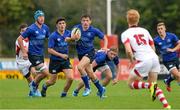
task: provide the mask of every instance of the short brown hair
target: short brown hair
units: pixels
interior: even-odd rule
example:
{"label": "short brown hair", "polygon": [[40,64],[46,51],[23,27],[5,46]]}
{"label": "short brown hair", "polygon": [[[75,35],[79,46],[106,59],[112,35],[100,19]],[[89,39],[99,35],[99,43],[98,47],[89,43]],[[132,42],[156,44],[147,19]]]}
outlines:
{"label": "short brown hair", "polygon": [[85,14],[81,16],[81,20],[83,18],[89,18],[91,20],[92,19],[90,15],[86,14]]}
{"label": "short brown hair", "polygon": [[65,18],[64,17],[60,17],[56,20],[56,24],[58,24],[58,22],[63,21],[65,21]]}
{"label": "short brown hair", "polygon": [[134,9],[131,9],[127,11],[127,15],[126,15],[128,23],[132,25],[135,24],[137,24],[139,22],[140,16],[139,12],[138,11]]}
{"label": "short brown hair", "polygon": [[25,23],[24,23],[19,26],[19,30],[23,29],[24,28],[28,27],[29,26]]}

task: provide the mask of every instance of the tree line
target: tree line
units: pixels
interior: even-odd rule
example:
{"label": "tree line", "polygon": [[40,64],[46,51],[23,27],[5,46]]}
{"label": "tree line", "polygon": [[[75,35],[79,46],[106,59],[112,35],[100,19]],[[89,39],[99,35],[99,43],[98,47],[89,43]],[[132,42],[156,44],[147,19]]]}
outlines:
{"label": "tree line", "polygon": [[[73,25],[80,23],[80,19],[81,15],[86,13],[92,15],[92,25],[93,25],[101,29],[105,34],[106,32],[106,0],[1,0],[0,3],[0,44],[0,57],[15,57],[15,41],[19,34],[18,26],[22,23],[26,23],[29,25],[34,22],[33,15],[35,11],[39,9],[45,11],[45,22],[50,28],[50,32],[54,31],[55,27],[55,22],[58,17],[61,16],[65,17],[67,21],[67,29],[71,29]],[[157,35],[156,26],[157,22],[162,20],[165,21],[168,31],[172,32],[179,36],[180,32],[180,19],[179,21],[180,15],[180,7],[179,9],[180,1],[178,0],[112,0],[111,7],[112,5],[112,33],[119,35],[119,44],[121,44],[120,38],[120,34],[127,28],[126,17],[126,11],[131,8],[137,9],[140,12],[141,16],[140,22],[140,26],[147,28],[150,32],[152,36]],[[123,49],[122,45],[119,45],[120,57],[124,57]],[[75,53],[75,49],[74,44],[71,44],[70,53]],[[99,40],[95,39],[95,47],[99,49]],[[74,57],[74,54],[70,56]]]}

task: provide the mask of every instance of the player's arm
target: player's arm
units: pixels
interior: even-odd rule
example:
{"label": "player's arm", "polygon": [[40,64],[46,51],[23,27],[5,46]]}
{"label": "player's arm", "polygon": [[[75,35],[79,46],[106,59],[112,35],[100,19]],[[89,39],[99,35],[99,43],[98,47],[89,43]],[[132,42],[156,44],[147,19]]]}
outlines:
{"label": "player's arm", "polygon": [[17,38],[18,42],[18,43],[22,52],[23,56],[23,59],[28,59],[27,51],[24,47],[23,42],[24,37],[23,39],[22,35],[21,35]]}
{"label": "player's arm", "polygon": [[97,66],[98,65],[96,61],[97,60],[93,60],[92,65],[93,68]]}
{"label": "player's arm", "polygon": [[106,35],[105,34],[103,38],[104,42],[104,46],[105,47],[101,48],[106,50],[108,45],[108,40]]}
{"label": "player's arm", "polygon": [[177,45],[173,48],[172,49],[170,48],[167,49],[167,51],[172,52],[174,52],[178,50],[179,48],[180,50],[180,40],[178,40]]}
{"label": "player's arm", "polygon": [[116,76],[112,81],[113,86],[114,85],[118,83],[119,80],[118,80],[120,73],[119,74],[120,70],[120,67],[118,63],[116,66]]}
{"label": "player's arm", "polygon": [[48,48],[48,53],[49,53],[56,56],[60,57],[66,60],[67,58],[68,60],[68,55],[67,54],[63,54],[56,51],[52,48]]}
{"label": "player's arm", "polygon": [[154,45],[150,45],[152,49],[156,52],[156,49]]}
{"label": "player's arm", "polygon": [[79,36],[78,34],[75,34],[70,37],[68,37],[64,40],[67,42],[77,41],[76,40],[77,38],[78,40]]}
{"label": "player's arm", "polygon": [[126,54],[128,58],[129,58],[131,63],[133,63],[135,61],[134,54],[133,53],[129,42],[125,43],[124,43]]}

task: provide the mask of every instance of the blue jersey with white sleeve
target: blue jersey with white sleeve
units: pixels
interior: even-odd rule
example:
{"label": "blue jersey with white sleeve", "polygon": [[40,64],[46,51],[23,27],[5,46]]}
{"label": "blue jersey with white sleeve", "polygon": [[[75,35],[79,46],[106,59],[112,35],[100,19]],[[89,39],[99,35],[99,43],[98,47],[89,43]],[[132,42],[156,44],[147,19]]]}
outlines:
{"label": "blue jersey with white sleeve", "polygon": [[46,25],[44,23],[40,29],[35,23],[33,24],[27,28],[25,32],[23,34],[22,32],[22,37],[25,38],[29,38],[29,43],[28,54],[33,55],[43,56],[44,54],[44,42],[45,38],[48,38],[50,34],[49,29],[50,28]]}
{"label": "blue jersey with white sleeve", "polygon": [[171,49],[175,47],[179,40],[177,36],[174,34],[167,32],[166,31],[166,35],[164,39],[163,39],[159,36],[155,37],[154,40],[154,41],[156,48],[161,55],[164,63],[165,62],[166,62],[174,60],[177,58],[177,52],[169,52],[168,53],[167,48],[171,48]]}
{"label": "blue jersey with white sleeve", "polygon": [[79,28],[81,32],[81,38],[77,41],[76,46],[77,51],[78,55],[84,55],[88,52],[94,49],[94,45],[93,42],[95,37],[97,36],[101,39],[105,38],[104,37],[104,33],[99,30],[100,29],[95,28],[92,26],[90,26],[88,30],[84,31],[83,30],[82,25],[80,24],[75,26],[73,26]]}
{"label": "blue jersey with white sleeve", "polygon": [[[48,48],[51,48],[60,53],[64,54],[68,54],[69,50],[68,48],[69,46],[67,42],[65,42],[65,40],[66,38],[71,36],[71,32],[69,30],[65,30],[64,34],[62,35],[56,31],[51,34],[49,38],[48,44]],[[49,57],[53,60],[64,60],[64,59],[58,56],[52,55]]]}

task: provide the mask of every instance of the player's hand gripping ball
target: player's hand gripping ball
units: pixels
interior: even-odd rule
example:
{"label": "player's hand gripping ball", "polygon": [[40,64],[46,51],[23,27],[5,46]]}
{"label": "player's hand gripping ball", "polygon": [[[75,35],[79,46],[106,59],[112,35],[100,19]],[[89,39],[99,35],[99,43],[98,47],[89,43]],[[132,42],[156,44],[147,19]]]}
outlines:
{"label": "player's hand gripping ball", "polygon": [[81,37],[81,33],[80,29],[75,27],[75,28],[72,29],[71,33],[71,37],[72,37],[76,40],[74,41],[78,41]]}

